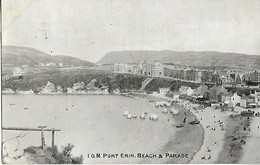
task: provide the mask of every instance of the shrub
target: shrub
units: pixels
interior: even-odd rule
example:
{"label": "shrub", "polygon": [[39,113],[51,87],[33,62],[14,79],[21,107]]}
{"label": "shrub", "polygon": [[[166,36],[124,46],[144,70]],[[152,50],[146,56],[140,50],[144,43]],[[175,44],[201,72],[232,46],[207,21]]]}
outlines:
{"label": "shrub", "polygon": [[69,143],[70,144],[66,144],[68,145],[64,147],[63,146],[61,151],[58,150],[57,146],[55,146],[51,148],[50,149],[52,153],[52,156],[56,159],[56,163],[59,164],[82,164],[84,159],[82,155],[78,157],[73,157],[72,153],[71,155],[72,150],[75,146]]}

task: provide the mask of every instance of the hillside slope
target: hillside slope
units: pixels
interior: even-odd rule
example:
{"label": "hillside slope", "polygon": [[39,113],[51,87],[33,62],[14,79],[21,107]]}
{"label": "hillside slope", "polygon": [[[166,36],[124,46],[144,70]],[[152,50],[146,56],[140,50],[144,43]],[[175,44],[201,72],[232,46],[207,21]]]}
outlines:
{"label": "hillside slope", "polygon": [[63,63],[64,66],[68,66],[72,65],[77,66],[93,66],[94,64],[90,62],[86,61],[76,58],[68,56],[59,55],[53,56],[33,48],[24,47],[10,46],[3,46],[2,49],[2,64],[5,65],[15,66],[30,65],[37,65],[40,63]]}
{"label": "hillside slope", "polygon": [[260,70],[260,56],[256,55],[248,55],[235,53],[213,52],[214,51],[200,52],[188,51],[182,52],[166,50],[164,51],[116,51],[107,53],[102,59],[97,62],[99,64],[107,64],[120,63],[118,62],[124,63],[128,63],[148,61],[153,61],[158,60],[164,63],[172,63],[184,65],[203,66],[212,66],[216,65],[221,66],[227,66],[233,68],[248,70]]}

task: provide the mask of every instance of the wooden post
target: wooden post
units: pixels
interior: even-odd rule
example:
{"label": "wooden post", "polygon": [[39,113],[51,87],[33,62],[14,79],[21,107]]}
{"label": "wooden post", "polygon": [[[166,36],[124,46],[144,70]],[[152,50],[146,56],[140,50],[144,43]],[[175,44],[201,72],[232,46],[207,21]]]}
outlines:
{"label": "wooden post", "polygon": [[[44,150],[45,145],[46,146],[45,142],[44,131],[51,131],[52,133],[52,148],[54,145],[54,137],[55,131],[62,131],[59,129],[43,129],[48,127],[44,126],[38,126],[38,128],[26,128],[10,127],[2,127],[2,130],[5,131],[41,131],[41,146]],[[3,145],[4,141],[3,143],[2,141],[2,147]]]}
{"label": "wooden post", "polygon": [[54,147],[54,137],[55,131],[53,129],[52,134],[52,147]]}
{"label": "wooden post", "polygon": [[45,141],[43,128],[46,128],[46,126],[38,126],[38,128],[41,128],[41,139],[42,149],[44,149],[45,145]]}

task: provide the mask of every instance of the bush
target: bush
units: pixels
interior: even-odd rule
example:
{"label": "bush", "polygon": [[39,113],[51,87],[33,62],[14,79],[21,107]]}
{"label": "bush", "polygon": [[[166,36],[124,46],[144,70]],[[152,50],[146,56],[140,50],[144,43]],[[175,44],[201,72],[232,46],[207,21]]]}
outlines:
{"label": "bush", "polygon": [[82,164],[84,159],[82,155],[78,157],[73,157],[72,153],[71,155],[72,150],[75,146],[69,143],[70,144],[66,144],[68,145],[64,147],[63,146],[61,151],[58,150],[57,146],[55,146],[51,148],[50,149],[52,153],[52,156],[56,159],[56,163],[59,164]]}

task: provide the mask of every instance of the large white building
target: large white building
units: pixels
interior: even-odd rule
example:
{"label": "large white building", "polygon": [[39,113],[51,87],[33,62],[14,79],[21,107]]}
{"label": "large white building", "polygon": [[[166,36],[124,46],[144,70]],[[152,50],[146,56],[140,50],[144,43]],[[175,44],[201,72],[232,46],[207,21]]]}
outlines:
{"label": "large white building", "polygon": [[128,64],[118,63],[114,64],[114,72],[121,73],[126,73],[141,74],[151,76],[155,76],[159,77],[160,76],[164,76],[164,67],[162,63],[157,61],[158,62],[145,62],[137,64]]}
{"label": "large white building", "polygon": [[125,73],[129,72],[128,64],[127,64],[118,63],[114,64],[114,72]]}
{"label": "large white building", "polygon": [[154,65],[154,69],[153,67],[154,71],[154,76],[164,76],[164,69],[163,64],[159,62],[155,62]]}

